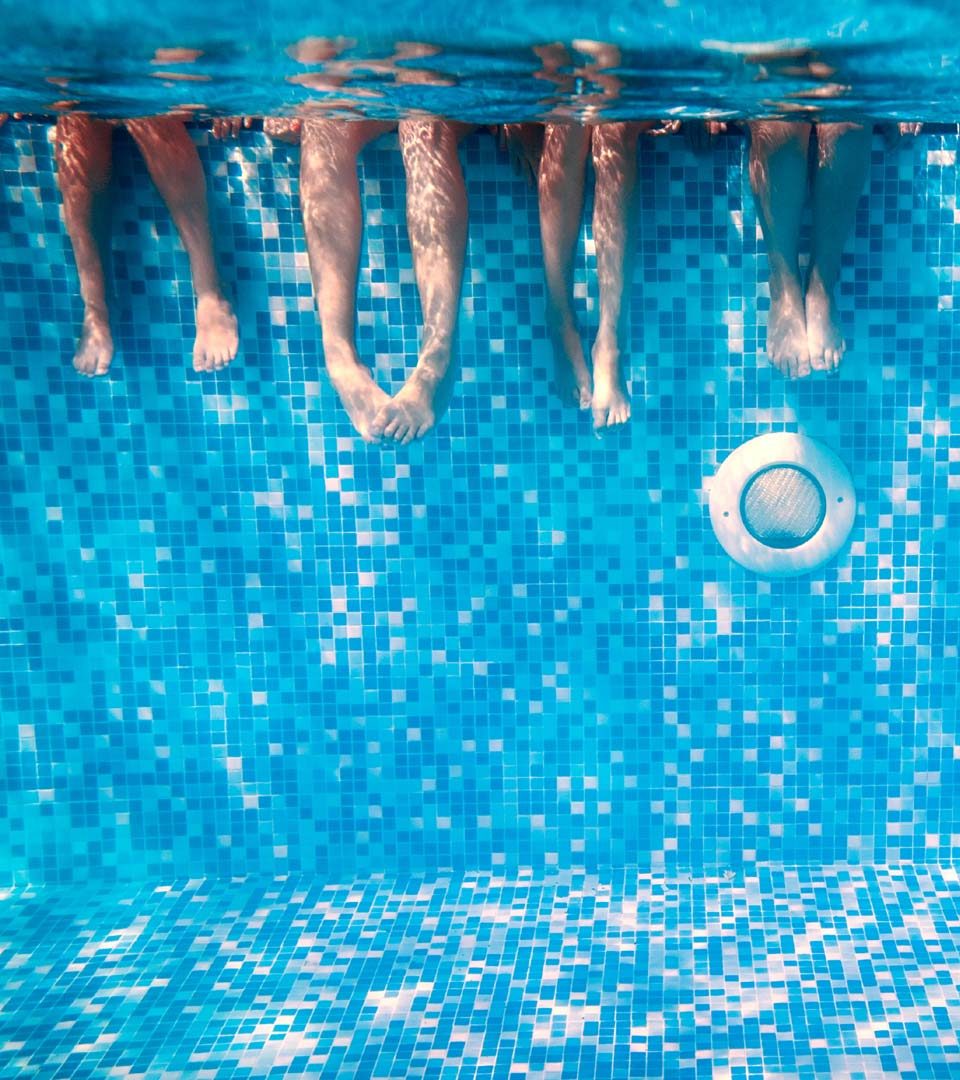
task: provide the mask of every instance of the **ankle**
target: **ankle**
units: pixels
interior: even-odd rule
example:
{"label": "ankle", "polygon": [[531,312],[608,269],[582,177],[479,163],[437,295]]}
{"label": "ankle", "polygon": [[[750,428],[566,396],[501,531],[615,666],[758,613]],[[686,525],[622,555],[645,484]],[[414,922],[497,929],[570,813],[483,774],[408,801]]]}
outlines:
{"label": "ankle", "polygon": [[821,295],[827,297],[832,296],[835,283],[835,278],[832,276],[825,276],[814,266],[809,272],[806,285],[806,294],[812,293]]}
{"label": "ankle", "polygon": [[89,303],[85,305],[83,319],[84,324],[95,323],[109,324],[109,313],[105,303]]}
{"label": "ankle", "polygon": [[555,337],[560,337],[580,333],[574,313],[568,309],[559,309],[548,305],[546,312],[546,322],[549,333]]}
{"label": "ankle", "polygon": [[196,293],[196,303],[198,308],[203,305],[215,305],[219,306],[228,303],[222,292],[218,289],[206,289]]}
{"label": "ankle", "polygon": [[352,342],[337,337],[331,340],[323,339],[323,350],[325,362],[327,369],[339,369],[357,367],[360,363],[356,349]]}

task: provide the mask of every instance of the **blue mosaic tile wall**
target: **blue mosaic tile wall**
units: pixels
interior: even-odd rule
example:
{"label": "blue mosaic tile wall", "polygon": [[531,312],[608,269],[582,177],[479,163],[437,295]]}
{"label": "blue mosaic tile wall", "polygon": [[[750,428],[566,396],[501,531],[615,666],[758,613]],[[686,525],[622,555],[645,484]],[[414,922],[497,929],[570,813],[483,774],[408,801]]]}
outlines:
{"label": "blue mosaic tile wall", "polygon": [[[768,294],[742,139],[726,137],[703,159],[672,137],[642,143],[637,267],[630,308],[634,417],[628,431],[597,441],[586,416],[564,410],[550,395],[535,198],[483,134],[462,145],[472,215],[460,330],[461,384],[437,433],[407,450],[362,444],[325,380],[297,199],[298,150],[250,133],[224,146],[195,131],[207,172],[224,276],[237,291],[242,354],[224,373],[201,376],[190,370],[192,306],[187,263],[171,223],[126,135],[115,141],[116,358],[109,377],[89,382],[69,365],[80,309],[72,257],[63,230],[47,126],[9,123],[0,133],[1,443],[0,687],[2,880],[15,883],[266,873],[588,868],[635,863],[654,872],[786,862],[950,861],[959,853],[957,647],[960,638],[960,394],[953,390],[958,321],[956,136],[925,135],[889,153],[878,140],[843,279],[841,301],[851,348],[840,377],[789,385],[757,355]],[[801,430],[830,444],[851,469],[861,502],[851,544],[835,564],[799,581],[763,582],[729,561],[709,529],[705,489],[720,460],[750,436],[772,430]],[[385,138],[363,156],[366,244],[360,287],[359,343],[384,388],[397,388],[416,357],[418,304],[403,221],[403,183],[396,138]],[[577,286],[586,327],[597,319],[589,224]]]}

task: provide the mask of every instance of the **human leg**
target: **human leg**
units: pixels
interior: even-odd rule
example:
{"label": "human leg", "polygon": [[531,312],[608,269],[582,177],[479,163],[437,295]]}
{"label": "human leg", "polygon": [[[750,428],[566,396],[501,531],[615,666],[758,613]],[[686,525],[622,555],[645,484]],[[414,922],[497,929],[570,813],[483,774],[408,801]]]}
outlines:
{"label": "human leg", "polygon": [[458,140],[471,129],[466,125],[439,119],[401,121],[398,128],[407,180],[407,224],[423,318],[423,324],[418,363],[400,391],[380,408],[373,431],[405,444],[422,436],[433,427],[449,403],[455,373],[451,362],[453,339],[458,312],[467,229],[467,202],[464,182],[457,153]]}
{"label": "human leg", "polygon": [[546,124],[538,182],[540,226],[547,298],[546,321],[554,355],[554,387],[561,401],[585,409],[591,406],[592,380],[587,366],[573,305],[573,269],[576,244],[580,233],[584,194],[586,158],[590,143],[590,129],[582,125],[567,123]]}
{"label": "human leg", "polygon": [[108,371],[114,352],[107,305],[106,266],[108,258],[109,208],[107,197],[111,168],[111,126],[107,123],[79,113],[59,117],[56,127],[56,152],[57,176],[63,199],[66,228],[74,251],[84,308],[83,323],[73,362],[77,371],[87,376],[102,375]]}
{"label": "human leg", "polygon": [[302,214],[319,317],[327,373],[358,433],[367,441],[375,441],[380,435],[373,433],[373,419],[390,397],[374,382],[369,369],[359,360],[355,341],[356,294],[362,227],[357,161],[362,147],[393,125],[369,121],[355,122],[309,119],[302,124],[300,191]]}
{"label": "human leg", "polygon": [[206,195],[206,183],[197,151],[182,121],[174,117],[152,117],[127,121],[127,127],[142,153],[150,175],[169,209],[189,258],[196,300],[196,338],[193,351],[194,369],[200,371],[218,370],[236,357],[238,345],[237,319],[223,292],[214,257]]}
{"label": "human leg", "polygon": [[592,407],[595,427],[598,431],[606,427],[627,422],[630,417],[630,407],[621,360],[622,306],[633,211],[633,194],[635,185],[637,141],[641,125],[637,123],[606,123],[592,128],[592,150],[595,174],[593,233],[596,250],[599,288],[600,320],[592,354],[593,366],[593,390]]}
{"label": "human leg", "polygon": [[806,201],[810,124],[776,121],[758,121],[750,123],[750,180],[766,245],[770,272],[769,284],[771,304],[767,329],[767,353],[772,363],[785,375],[796,377],[808,374],[810,369],[798,248],[802,210]]}
{"label": "human leg", "polygon": [[869,168],[871,128],[849,123],[816,125],[817,157],[812,190],[812,246],[805,298],[806,324],[811,364],[815,370],[835,371],[842,358],[845,348],[833,291],[839,274],[843,247],[854,223],[856,211]]}

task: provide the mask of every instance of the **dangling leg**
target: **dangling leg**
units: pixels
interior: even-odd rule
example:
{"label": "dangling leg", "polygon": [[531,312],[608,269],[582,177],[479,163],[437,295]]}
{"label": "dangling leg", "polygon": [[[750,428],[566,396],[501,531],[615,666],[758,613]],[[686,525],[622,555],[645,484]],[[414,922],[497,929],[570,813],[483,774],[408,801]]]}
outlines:
{"label": "dangling leg", "polygon": [[539,176],[539,202],[540,226],[547,298],[546,319],[554,354],[555,371],[554,387],[563,404],[573,404],[583,409],[590,407],[593,388],[573,307],[573,270],[576,244],[580,233],[584,194],[586,158],[590,143],[590,129],[580,124],[546,124]]}
{"label": "dangling leg", "polygon": [[773,364],[785,375],[796,377],[809,374],[810,366],[798,255],[801,217],[807,191],[809,124],[774,121],[750,122],[750,180],[766,245],[770,271],[769,281],[771,304],[767,329],[767,354]]}
{"label": "dangling leg", "polygon": [[197,151],[182,121],[173,117],[154,117],[127,121],[126,125],[142,153],[150,175],[169,209],[189,258],[196,300],[196,320],[197,334],[193,351],[193,366],[196,371],[218,370],[236,357],[238,346],[237,320],[230,304],[224,296],[216,267],[210,230],[205,179]]}
{"label": "dangling leg", "polygon": [[457,143],[471,128],[467,125],[444,120],[404,120],[398,125],[407,181],[407,224],[423,317],[419,360],[401,390],[379,410],[373,430],[404,444],[429,432],[448,406],[456,370],[450,361],[458,312],[467,229],[467,202],[464,182],[457,153]]}
{"label": "dangling leg", "polygon": [[114,349],[109,323],[105,266],[109,256],[108,234],[110,208],[106,198],[111,168],[111,126],[107,123],[78,113],[59,118],[56,128],[57,176],[63,199],[66,228],[74,251],[84,309],[83,324],[73,363],[77,371],[90,376],[106,374],[112,360]]}
{"label": "dangling leg", "polygon": [[854,223],[856,210],[869,170],[871,128],[847,123],[816,125],[817,163],[813,181],[812,249],[805,299],[807,336],[812,368],[816,370],[834,371],[839,367],[845,348],[833,291],[839,274],[843,247]]}
{"label": "dangling leg", "polygon": [[361,148],[393,125],[371,121],[355,122],[310,119],[302,124],[300,194],[303,220],[318,311],[327,373],[359,435],[368,442],[380,437],[372,431],[374,417],[390,398],[374,381],[368,368],[358,358],[355,336],[356,294],[362,227],[357,161]]}
{"label": "dangling leg", "polygon": [[630,418],[630,403],[621,362],[622,305],[633,214],[633,195],[636,177],[637,141],[641,126],[637,123],[606,123],[592,128],[592,150],[596,181],[594,198],[593,235],[596,248],[599,287],[600,321],[593,352],[593,395],[592,406],[595,430],[624,423]]}

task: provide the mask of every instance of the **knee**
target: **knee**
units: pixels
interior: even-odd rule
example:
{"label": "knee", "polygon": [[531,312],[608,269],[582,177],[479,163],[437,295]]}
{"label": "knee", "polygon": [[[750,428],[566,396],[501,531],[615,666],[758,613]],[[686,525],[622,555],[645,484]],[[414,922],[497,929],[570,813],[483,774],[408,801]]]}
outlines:
{"label": "knee", "polygon": [[768,157],[785,150],[805,154],[808,148],[811,130],[811,124],[779,121],[758,121],[748,124],[750,134],[751,156]]}
{"label": "knee", "polygon": [[109,181],[111,150],[111,128],[106,124],[83,115],[63,116],[57,121],[55,137],[55,151],[60,182],[74,188],[81,188],[96,192],[103,190]]}
{"label": "knee", "polygon": [[576,124],[549,124],[545,126],[544,141],[544,156],[564,166],[575,165],[585,160],[591,141],[599,129],[592,129]]}
{"label": "knee", "polygon": [[846,122],[816,125],[817,162],[820,167],[828,167],[834,163],[838,150],[841,146],[853,148],[855,146],[869,147],[870,130],[859,124]]}
{"label": "knee", "polygon": [[431,119],[402,120],[398,127],[399,140],[404,163],[408,170],[420,168],[432,165],[449,158],[451,154],[456,154],[456,140],[450,128],[443,121]]}
{"label": "knee", "polygon": [[592,144],[592,158],[596,169],[608,168],[616,162],[620,167],[629,158],[635,154],[640,125],[632,123],[613,123],[600,125],[593,129]]}

